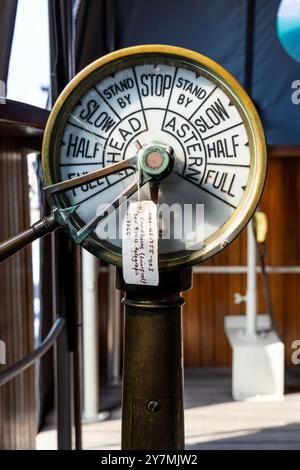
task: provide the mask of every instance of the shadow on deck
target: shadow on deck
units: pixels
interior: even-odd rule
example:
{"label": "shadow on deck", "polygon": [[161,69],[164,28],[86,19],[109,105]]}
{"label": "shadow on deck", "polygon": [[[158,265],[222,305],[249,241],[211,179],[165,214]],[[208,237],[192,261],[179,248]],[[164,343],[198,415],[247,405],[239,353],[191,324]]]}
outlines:
{"label": "shadow on deck", "polygon": [[[212,450],[225,449],[232,450],[255,449],[263,450],[276,449],[286,450],[291,449],[300,449],[300,378],[297,372],[287,374],[287,393],[283,402],[233,402],[231,395],[231,377],[229,369],[186,369],[185,380],[185,421],[186,449],[208,449]],[[110,409],[110,418],[105,421],[83,425],[83,445],[85,449],[120,449],[121,417],[121,386],[103,386],[101,392],[101,409]],[[46,430],[40,433],[37,438],[37,448],[42,449],[55,448],[56,431],[48,426]]]}

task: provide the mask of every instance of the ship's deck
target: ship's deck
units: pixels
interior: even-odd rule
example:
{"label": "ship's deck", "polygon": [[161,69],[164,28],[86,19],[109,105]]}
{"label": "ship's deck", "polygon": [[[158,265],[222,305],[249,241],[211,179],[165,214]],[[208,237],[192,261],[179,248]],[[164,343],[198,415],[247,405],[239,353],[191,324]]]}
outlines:
{"label": "ship's deck", "polygon": [[[186,371],[185,386],[185,425],[186,449],[209,449],[213,450],[222,449],[300,449],[300,393],[299,378],[288,377],[288,392],[285,396],[285,400],[276,402],[233,402],[231,395],[230,371],[226,369],[190,369]],[[120,449],[121,413],[120,404],[121,386],[102,387],[102,406],[106,408],[112,407],[109,419],[100,422],[83,425],[83,449]],[[56,432],[50,425],[37,435],[37,449],[56,449]]]}

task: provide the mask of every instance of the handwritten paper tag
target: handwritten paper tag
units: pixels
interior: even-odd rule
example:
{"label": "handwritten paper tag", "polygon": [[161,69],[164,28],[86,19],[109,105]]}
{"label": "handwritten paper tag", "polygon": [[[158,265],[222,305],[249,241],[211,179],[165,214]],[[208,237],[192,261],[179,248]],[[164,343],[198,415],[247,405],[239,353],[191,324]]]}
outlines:
{"label": "handwritten paper tag", "polygon": [[154,202],[150,201],[142,201],[138,202],[130,202],[122,226],[122,254],[123,276],[126,284],[146,285],[155,286],[159,284],[158,263],[158,236],[157,213],[157,208]]}

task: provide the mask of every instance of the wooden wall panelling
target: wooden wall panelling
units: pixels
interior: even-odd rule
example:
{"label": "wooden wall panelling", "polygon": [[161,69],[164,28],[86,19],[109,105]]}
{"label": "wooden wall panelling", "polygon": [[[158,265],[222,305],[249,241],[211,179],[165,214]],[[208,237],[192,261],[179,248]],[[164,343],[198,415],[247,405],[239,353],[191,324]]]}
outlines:
{"label": "wooden wall panelling", "polygon": [[[24,148],[40,149],[42,135],[49,113],[45,110],[21,103],[7,100],[5,105],[0,105],[0,240],[5,239],[27,227],[30,223],[27,166]],[[34,349],[33,328],[32,264],[30,246],[15,255],[0,266],[0,339],[5,341],[7,349],[7,365],[0,365],[0,372],[23,357]],[[0,449],[29,449],[35,447],[36,422],[35,401],[35,373],[34,366],[0,388]]]}
{"label": "wooden wall panelling", "polygon": [[[5,341],[7,349],[7,365],[13,364],[33,349],[33,315],[32,292],[31,249],[28,247],[0,266],[0,338]],[[30,221],[29,216],[28,184],[27,177],[27,163],[21,151],[15,144],[9,130],[1,131],[0,169],[1,175],[0,201],[1,211],[0,239],[4,239],[28,226]],[[0,424],[0,449],[33,448],[35,444],[35,404],[34,381],[34,368],[31,368],[12,381],[0,388],[1,417]],[[2,365],[0,371],[6,367]]]}
{"label": "wooden wall panelling", "polygon": [[[208,274],[196,273],[193,279],[193,290],[185,294],[186,302],[183,319],[184,323],[185,366],[227,366],[231,364],[231,350],[224,332],[224,316],[230,314],[245,314],[245,304],[235,305],[233,299],[234,291],[245,295],[246,287],[246,274]],[[274,266],[300,266],[300,225],[299,221],[300,203],[300,157],[300,149],[291,147],[281,147],[270,150],[268,173],[266,184],[260,206],[267,214],[269,226],[267,238],[267,253],[266,264]],[[278,326],[286,347],[286,365],[291,366],[291,341],[300,338],[300,321],[299,308],[300,274],[267,273],[271,293],[275,316]],[[231,265],[246,265],[246,229],[242,234],[222,253],[205,263],[206,266]],[[262,286],[261,276],[258,274],[258,311],[263,314],[266,310]]]}

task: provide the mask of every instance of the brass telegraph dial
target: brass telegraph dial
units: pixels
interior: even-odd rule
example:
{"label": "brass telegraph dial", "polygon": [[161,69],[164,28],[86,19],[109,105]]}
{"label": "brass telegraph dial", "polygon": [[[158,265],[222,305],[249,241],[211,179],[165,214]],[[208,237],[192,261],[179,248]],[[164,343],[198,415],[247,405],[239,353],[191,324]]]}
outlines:
{"label": "brass telegraph dial", "polygon": [[[158,45],[146,45],[124,49],[107,55],[88,66],[73,79],[59,97],[51,113],[45,132],[43,146],[43,170],[45,190],[51,206],[57,214],[57,219],[72,238],[98,257],[120,266],[122,261],[122,241],[118,234],[108,232],[109,218],[103,207],[116,209],[119,219],[121,214],[122,195],[134,200],[152,199],[159,204],[174,205],[173,223],[175,223],[184,204],[204,204],[204,225],[193,227],[192,233],[179,238],[159,239],[159,269],[191,265],[201,262],[220,251],[234,239],[249,221],[261,196],[266,174],[266,148],[263,130],[257,113],[249,97],[233,77],[217,63],[197,53],[181,48]],[[193,235],[199,230],[203,234],[201,242],[193,243]]]}

